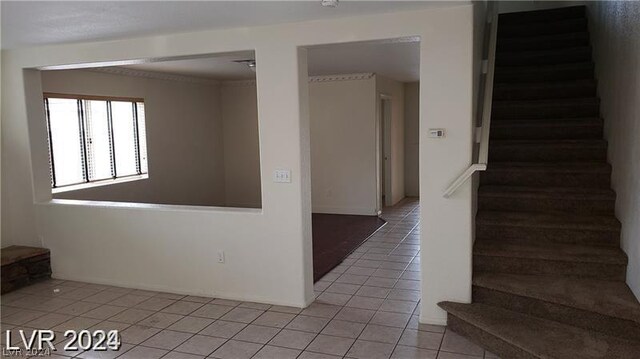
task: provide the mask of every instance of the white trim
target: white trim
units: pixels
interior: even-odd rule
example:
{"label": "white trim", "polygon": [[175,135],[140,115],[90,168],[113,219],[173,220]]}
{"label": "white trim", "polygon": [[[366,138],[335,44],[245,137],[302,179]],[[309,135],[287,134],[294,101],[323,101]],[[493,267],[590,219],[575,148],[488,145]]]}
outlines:
{"label": "white trim", "polygon": [[[350,74],[337,74],[316,76],[312,76],[308,77],[310,83],[324,82],[337,81],[346,81],[367,80],[373,78],[375,75],[375,73],[352,73]],[[236,86],[256,86],[256,80],[230,80],[228,81],[222,81],[219,83],[223,86],[235,87]]]}
{"label": "white trim", "polygon": [[86,189],[91,188],[111,185],[135,181],[148,179],[149,178],[148,174],[143,174],[139,175],[134,175],[120,178],[112,179],[108,179],[91,182],[72,185],[59,187],[57,188],[52,188],[52,194],[62,193],[66,192]]}
{"label": "white trim", "polygon": [[353,73],[349,74],[339,74],[316,76],[309,76],[309,82],[313,83],[314,82],[341,81],[364,80],[372,79],[375,75],[375,73]]}
{"label": "white trim", "polygon": [[124,288],[150,291],[183,295],[200,296],[244,302],[252,302],[299,308],[304,308],[311,303],[296,303],[288,301],[284,302],[274,301],[262,296],[243,295],[231,293],[229,294],[220,294],[213,291],[193,291],[177,289],[173,286],[169,287],[157,285],[147,285],[125,281],[115,281],[96,278],[79,275],[61,275],[54,273],[51,278],[58,280],[75,281]]}
{"label": "white trim", "polygon": [[57,199],[53,199],[49,201],[36,203],[36,205],[43,206],[78,206],[90,208],[118,208],[138,210],[160,210],[176,212],[181,211],[193,211],[218,212],[228,214],[249,214],[260,215],[263,213],[261,208],[245,208],[214,206],[192,205],[180,205],[162,204],[131,202],[122,202],[83,200]]}

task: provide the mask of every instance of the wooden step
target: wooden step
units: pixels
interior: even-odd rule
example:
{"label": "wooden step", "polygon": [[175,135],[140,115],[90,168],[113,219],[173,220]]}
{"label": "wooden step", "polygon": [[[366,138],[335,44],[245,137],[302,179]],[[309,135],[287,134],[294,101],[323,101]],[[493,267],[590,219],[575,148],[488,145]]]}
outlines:
{"label": "wooden step", "polygon": [[496,67],[494,78],[495,84],[504,83],[529,83],[559,81],[594,79],[594,64],[591,62],[585,62],[583,63],[574,63],[554,65],[519,67]]}
{"label": "wooden step", "polygon": [[564,214],[552,213],[496,211],[481,210],[476,216],[476,240],[501,241],[505,243],[526,244],[536,244],[545,243],[550,245],[556,243],[588,245],[613,247],[618,249],[620,237],[620,222],[612,215],[590,215],[563,213]]}
{"label": "wooden step", "polygon": [[448,313],[448,329],[466,337],[490,351],[503,358],[516,359],[537,359],[541,358],[556,359],[578,358],[585,359],[637,359],[640,352],[640,342],[627,340],[588,330],[503,309],[478,303],[467,304],[450,302],[442,302],[437,304]]}
{"label": "wooden step", "polygon": [[561,19],[547,22],[527,23],[514,23],[512,24],[498,23],[498,42],[505,38],[532,37],[537,37],[547,35],[554,35],[566,33],[570,33],[583,32],[588,30],[587,18],[576,18],[574,19]]}
{"label": "wooden step", "polygon": [[621,282],[548,276],[490,273],[475,273],[473,280],[473,302],[495,306],[545,319],[553,320],[574,326],[632,340],[640,340],[640,304],[626,284]]}
{"label": "wooden step", "polygon": [[539,212],[564,212],[580,214],[613,215],[615,208],[616,193],[609,189],[570,187],[537,187],[515,186],[481,186],[478,191],[478,210],[503,211]]}
{"label": "wooden step", "polygon": [[555,119],[548,119],[542,120],[538,119],[529,121],[509,121],[505,120],[492,122],[491,127],[490,136],[491,140],[510,139],[599,139],[603,138],[603,120],[595,118]]}
{"label": "wooden step", "polygon": [[492,108],[492,120],[526,120],[556,118],[570,118],[599,117],[599,110],[600,102],[598,98],[593,97],[589,98],[584,98],[549,100],[517,101],[494,101]]}
{"label": "wooden step", "polygon": [[512,24],[515,25],[519,25],[531,23],[546,23],[569,19],[582,19],[586,17],[586,8],[583,4],[579,6],[573,6],[557,8],[508,13],[499,14],[499,23],[506,25]]}
{"label": "wooden step", "polygon": [[50,255],[50,251],[45,248],[22,246],[9,246],[0,250],[1,256],[1,292],[4,294],[19,288],[50,278],[51,274]]}
{"label": "wooden step", "polygon": [[562,163],[558,164],[548,163],[537,163],[533,162],[523,163],[519,162],[509,163],[495,163],[490,161],[487,170],[480,173],[480,183],[484,185],[501,185],[546,187],[544,186],[562,187],[605,188],[610,188],[611,166],[606,163],[592,163],[588,162],[580,163]]}
{"label": "wooden step", "polygon": [[509,83],[497,84],[494,86],[493,101],[533,100],[558,99],[569,98],[592,98],[596,96],[597,85],[595,80],[590,79],[586,80],[578,80],[563,82],[521,83]]}
{"label": "wooden step", "polygon": [[588,278],[624,282],[626,275],[627,256],[620,248],[559,243],[512,243],[498,239],[494,240],[477,239],[474,245],[473,258],[473,265],[474,273],[487,272],[536,275],[548,275],[577,278]]}
{"label": "wooden step", "polygon": [[589,46],[589,33],[585,31],[582,32],[559,34],[554,34],[539,36],[517,38],[505,38],[500,40],[497,44],[497,53],[523,51],[540,50],[557,49],[587,46]]}
{"label": "wooden step", "polygon": [[602,162],[606,162],[607,158],[607,142],[603,140],[589,139],[585,140],[581,139],[577,140],[572,139],[568,140],[492,140],[489,145],[489,157],[492,162],[579,162],[583,161]]}
{"label": "wooden step", "polygon": [[501,52],[496,55],[496,66],[504,67],[549,65],[554,64],[581,63],[591,61],[591,56],[592,50],[590,46],[583,46],[581,47],[526,51],[506,52]]}

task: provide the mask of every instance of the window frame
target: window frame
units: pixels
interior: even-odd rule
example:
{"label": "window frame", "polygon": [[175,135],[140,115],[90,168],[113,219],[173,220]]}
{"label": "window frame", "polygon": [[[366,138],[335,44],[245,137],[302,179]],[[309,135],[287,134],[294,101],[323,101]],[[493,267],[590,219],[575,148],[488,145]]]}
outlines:
{"label": "window frame", "polygon": [[[148,178],[148,163],[146,171],[142,172],[142,164],[140,140],[140,123],[138,115],[138,103],[145,103],[144,98],[131,97],[109,96],[86,95],[43,92],[43,99],[45,114],[45,119],[47,130],[47,142],[49,158],[50,174],[52,192],[62,192],[66,190],[74,190],[96,186],[99,186]],[[53,145],[50,118],[49,98],[54,99],[69,99],[76,100],[78,112],[79,130],[79,137],[81,149],[81,161],[83,181],[60,186],[56,185],[55,166],[55,156],[53,150]],[[84,101],[106,101],[107,115],[111,177],[91,180],[90,175],[88,155],[90,143],[87,139],[87,124]],[[134,150],[136,173],[119,176],[117,174],[115,146],[111,105],[113,101],[130,103],[132,107]],[[146,124],[146,117],[144,123]],[[146,142],[146,135],[144,141]]]}

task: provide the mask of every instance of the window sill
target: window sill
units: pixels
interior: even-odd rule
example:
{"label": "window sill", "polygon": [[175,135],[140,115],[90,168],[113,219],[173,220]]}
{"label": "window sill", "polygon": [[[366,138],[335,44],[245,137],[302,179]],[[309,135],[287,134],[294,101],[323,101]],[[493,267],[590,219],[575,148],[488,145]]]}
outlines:
{"label": "window sill", "polygon": [[130,176],[114,179],[109,179],[92,182],[66,186],[57,188],[52,188],[52,194],[62,193],[66,192],[86,189],[91,188],[111,185],[129,182],[135,181],[144,180],[149,178],[148,174],[144,174],[140,175],[136,175]]}

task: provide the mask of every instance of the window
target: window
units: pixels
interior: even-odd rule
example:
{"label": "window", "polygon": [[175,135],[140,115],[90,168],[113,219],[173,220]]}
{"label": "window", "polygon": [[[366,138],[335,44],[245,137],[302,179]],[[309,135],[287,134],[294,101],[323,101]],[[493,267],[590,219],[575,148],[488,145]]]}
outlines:
{"label": "window", "polygon": [[143,99],[112,98],[89,96],[50,94],[44,93],[44,103],[47,123],[51,181],[53,189],[58,188],[99,182],[103,183],[123,178],[134,178],[148,173],[147,158],[144,103]]}

